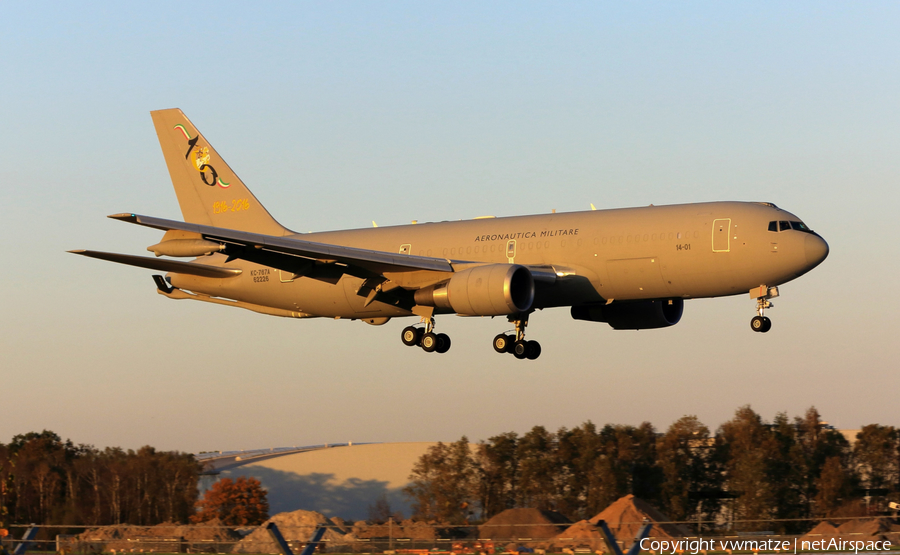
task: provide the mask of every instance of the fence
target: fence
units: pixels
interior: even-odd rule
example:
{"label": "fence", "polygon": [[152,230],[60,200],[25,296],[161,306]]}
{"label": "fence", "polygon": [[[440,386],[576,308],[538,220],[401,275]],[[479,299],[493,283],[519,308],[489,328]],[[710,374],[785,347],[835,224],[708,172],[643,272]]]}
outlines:
{"label": "fence", "polygon": [[[489,525],[446,525],[389,521],[383,524],[328,525],[326,533],[317,550],[322,553],[385,553],[391,555],[410,555],[530,553],[556,553],[572,555],[583,553],[610,553],[598,528],[585,521],[573,525],[543,522]],[[700,535],[690,532],[688,527],[697,528],[698,522],[655,522],[643,552],[653,555],[707,555],[711,553],[817,553],[821,551],[854,551],[852,542],[882,542],[874,549],[856,549],[866,553],[900,551],[900,524],[890,516],[862,519],[829,519],[835,526],[822,528],[813,520],[731,521],[726,528],[706,522],[707,530]],[[236,553],[278,554],[278,548],[262,527],[225,527],[221,526],[163,524],[154,526],[79,526],[41,525],[29,551],[79,555],[83,554]],[[293,551],[298,554],[317,526],[313,523],[293,526],[279,523],[279,529]],[[643,522],[609,523],[622,550],[634,543],[634,533]],[[14,524],[0,544],[11,553],[30,526]],[[809,531],[804,534],[776,534],[773,529],[783,528],[786,521]],[[674,533],[678,526],[685,534]],[[679,542],[663,545],[660,541]]]}

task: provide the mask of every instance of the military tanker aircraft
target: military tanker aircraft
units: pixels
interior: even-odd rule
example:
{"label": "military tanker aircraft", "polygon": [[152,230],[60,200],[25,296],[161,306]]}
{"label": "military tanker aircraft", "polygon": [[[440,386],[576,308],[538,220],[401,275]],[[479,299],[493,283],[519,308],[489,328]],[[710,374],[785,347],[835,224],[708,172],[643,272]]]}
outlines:
{"label": "military tanker aircraft", "polygon": [[[402,343],[442,354],[451,347],[450,337],[435,330],[435,315],[502,316],[515,326],[515,333],[501,333],[492,339],[495,351],[533,360],[542,354],[539,342],[524,338],[529,317],[538,309],[569,306],[573,319],[606,323],[616,330],[660,329],[679,323],[686,299],[748,294],[757,306],[750,329],[768,333],[772,322],[765,314],[781,284],[797,278],[821,263],[830,252],[827,243],[798,217],[767,202],[715,202],[440,222],[313,233],[294,233],[278,223],[178,108],[150,112],[185,221],[174,221],[131,213],[115,214],[111,218],[165,231],[161,241],[147,248],[155,257],[82,250],[69,252],[167,273],[153,276],[159,294],[172,299],[188,299],[247,309],[269,315],[298,318],[326,317],[358,320],[380,326],[395,317],[419,317],[419,323],[402,329]],[[193,258],[182,262],[159,256]]]}

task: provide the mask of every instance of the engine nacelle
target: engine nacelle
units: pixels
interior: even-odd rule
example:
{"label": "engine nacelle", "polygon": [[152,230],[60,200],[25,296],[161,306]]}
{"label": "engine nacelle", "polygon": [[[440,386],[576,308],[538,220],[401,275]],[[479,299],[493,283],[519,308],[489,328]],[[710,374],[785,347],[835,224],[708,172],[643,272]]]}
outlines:
{"label": "engine nacelle", "polygon": [[491,264],[468,269],[457,273],[447,282],[415,291],[415,303],[422,305],[450,309],[459,314],[485,316],[505,315],[529,311],[534,300],[534,280],[529,270],[522,265],[498,264]]}
{"label": "engine nacelle", "polygon": [[614,329],[628,329],[633,330],[662,328],[677,324],[681,319],[683,312],[683,299],[677,299],[650,300],[630,302],[613,303],[608,305],[573,306],[570,313],[574,319],[608,323]]}

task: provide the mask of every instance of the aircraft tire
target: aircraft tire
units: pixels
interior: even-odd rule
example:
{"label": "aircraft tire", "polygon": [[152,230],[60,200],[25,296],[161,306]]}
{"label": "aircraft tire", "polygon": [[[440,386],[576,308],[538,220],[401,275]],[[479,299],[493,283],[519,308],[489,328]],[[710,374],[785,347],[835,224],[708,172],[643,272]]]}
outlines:
{"label": "aircraft tire", "polygon": [[447,334],[441,333],[437,335],[438,345],[435,351],[442,354],[449,350],[451,346],[451,339]]}
{"label": "aircraft tire", "polygon": [[402,330],[401,335],[401,339],[404,344],[408,346],[414,346],[418,344],[420,337],[417,328],[412,326],[408,326]]}
{"label": "aircraft tire", "polygon": [[751,319],[751,329],[755,332],[762,332],[765,327],[765,323],[764,318],[760,316],[756,316]]}
{"label": "aircraft tire", "polygon": [[437,350],[438,346],[438,339],[436,334],[430,332],[423,335],[421,343],[422,349],[426,352],[433,352]]}
{"label": "aircraft tire", "polygon": [[501,353],[505,353],[510,352],[513,343],[509,340],[509,336],[503,334],[499,334],[494,338],[493,343],[493,347],[496,352]]}
{"label": "aircraft tire", "polygon": [[542,350],[540,344],[536,341],[527,341],[526,350],[526,356],[529,360],[533,360],[537,359],[540,355]]}
{"label": "aircraft tire", "polygon": [[769,331],[770,330],[772,325],[771,320],[767,317],[763,317],[763,327],[759,330],[761,333],[765,333]]}
{"label": "aircraft tire", "polygon": [[516,358],[521,360],[526,358],[528,353],[528,342],[523,340],[519,341],[516,341],[513,347],[512,353]]}

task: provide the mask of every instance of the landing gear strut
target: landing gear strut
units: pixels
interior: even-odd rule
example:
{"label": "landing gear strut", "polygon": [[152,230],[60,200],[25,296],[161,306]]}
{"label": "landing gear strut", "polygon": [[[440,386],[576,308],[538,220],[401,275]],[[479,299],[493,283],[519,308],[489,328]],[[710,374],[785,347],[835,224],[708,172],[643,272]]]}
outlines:
{"label": "landing gear strut", "polygon": [[401,335],[401,339],[404,344],[408,346],[420,346],[426,352],[432,352],[445,353],[450,349],[451,343],[450,337],[446,334],[441,333],[435,334],[434,331],[435,322],[433,318],[423,318],[421,322],[425,325],[421,327],[409,326],[403,329]]}
{"label": "landing gear strut", "polygon": [[533,360],[538,358],[541,353],[541,345],[536,341],[529,341],[525,340],[525,329],[528,323],[527,315],[523,318],[516,319],[511,317],[510,322],[515,324],[515,334],[500,334],[495,337],[493,341],[493,349],[499,353],[510,353],[518,359],[526,359]]}
{"label": "landing gear strut", "polygon": [[764,315],[764,311],[769,308],[773,308],[775,305],[768,300],[778,296],[780,296],[777,287],[768,287],[762,284],[759,288],[755,288],[750,291],[751,298],[755,298],[757,303],[757,315],[751,319],[751,329],[756,332],[766,333],[770,330],[772,324],[770,319]]}

